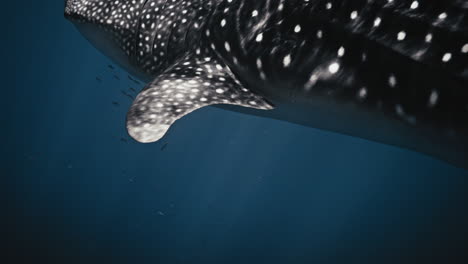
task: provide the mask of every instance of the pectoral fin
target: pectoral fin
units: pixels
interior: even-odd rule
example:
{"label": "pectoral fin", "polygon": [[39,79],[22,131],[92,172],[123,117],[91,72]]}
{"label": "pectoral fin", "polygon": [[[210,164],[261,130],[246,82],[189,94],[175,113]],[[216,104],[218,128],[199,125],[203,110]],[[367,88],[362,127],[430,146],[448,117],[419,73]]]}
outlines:
{"label": "pectoral fin", "polygon": [[272,105],[258,95],[243,87],[235,78],[228,67],[212,58],[198,58],[188,55],[188,56],[159,76],[144,89],[137,97],[127,115],[127,131],[136,140],[143,143],[155,142],[162,138],[173,123],[184,116],[202,107],[217,104],[227,104],[266,110],[273,109]]}

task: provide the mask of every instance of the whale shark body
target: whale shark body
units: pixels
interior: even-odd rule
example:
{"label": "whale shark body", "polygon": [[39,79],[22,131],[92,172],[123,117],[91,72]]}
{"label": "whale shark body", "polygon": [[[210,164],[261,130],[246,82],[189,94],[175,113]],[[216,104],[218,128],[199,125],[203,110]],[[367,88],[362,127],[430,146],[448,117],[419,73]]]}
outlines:
{"label": "whale shark body", "polygon": [[214,105],[230,110],[287,121],[359,137],[417,151],[468,169],[468,4],[467,0],[427,1],[377,0],[66,0],[65,15],[89,41],[131,74],[148,83],[135,100],[127,116],[127,130],[135,140],[146,143],[158,141],[176,120],[202,107]]}

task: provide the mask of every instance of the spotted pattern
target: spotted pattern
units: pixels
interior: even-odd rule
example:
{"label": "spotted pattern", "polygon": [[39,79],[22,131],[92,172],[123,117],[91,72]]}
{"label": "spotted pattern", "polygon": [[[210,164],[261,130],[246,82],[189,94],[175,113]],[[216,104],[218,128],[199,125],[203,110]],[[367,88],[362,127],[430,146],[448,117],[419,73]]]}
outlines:
{"label": "spotted pattern", "polygon": [[[388,116],[412,126],[421,125],[439,129],[452,134],[454,130],[463,137],[468,134],[468,30],[468,3],[459,0],[443,1],[361,0],[287,0],[254,1],[234,0],[225,0],[220,3],[211,19],[207,33],[214,49],[232,66],[238,70],[238,75],[253,78],[270,94],[278,94],[279,101],[288,96],[293,101],[295,97],[310,98],[330,97],[337,101],[349,101],[364,109],[383,112]],[[282,87],[281,92],[276,87]]]}
{"label": "spotted pattern", "polygon": [[189,1],[167,0],[148,0],[144,6],[140,20],[137,57],[138,65],[148,74],[153,76],[160,73],[170,66],[174,64],[176,60],[183,56],[189,47],[197,44],[200,34],[196,34],[200,29],[203,24],[203,19],[212,4],[210,1]]}
{"label": "spotted pattern", "polygon": [[141,15],[145,0],[123,0],[105,1],[83,0],[68,0],[65,9],[65,13],[70,19],[74,19],[78,23],[93,24],[111,35],[113,39],[121,50],[128,56],[134,56],[136,51],[135,42],[135,35],[137,34],[139,25],[139,19]]}
{"label": "spotted pattern", "polygon": [[175,121],[195,110],[205,106],[217,104],[229,104],[265,110],[272,109],[272,106],[261,97],[244,88],[234,77],[229,69],[220,62],[210,57],[204,57],[205,53],[201,51],[200,55],[188,55],[170,70],[160,75],[139,94],[129,112],[127,118],[127,128],[131,136],[141,142],[154,142],[161,138]]}
{"label": "spotted pattern", "polygon": [[114,35],[116,42],[139,70],[154,80],[138,97],[128,116],[128,130],[138,141],[147,142],[159,139],[173,122],[188,113],[205,105],[225,103],[270,110],[271,106],[257,94],[268,95],[268,99],[274,103],[291,103],[298,97],[311,101],[327,98],[335,102],[345,102],[367,112],[377,112],[405,125],[429,128],[454,137],[464,137],[466,143],[468,131],[468,3],[464,0],[430,1],[405,0],[144,0],[68,0],[65,14],[78,20],[95,24]]}

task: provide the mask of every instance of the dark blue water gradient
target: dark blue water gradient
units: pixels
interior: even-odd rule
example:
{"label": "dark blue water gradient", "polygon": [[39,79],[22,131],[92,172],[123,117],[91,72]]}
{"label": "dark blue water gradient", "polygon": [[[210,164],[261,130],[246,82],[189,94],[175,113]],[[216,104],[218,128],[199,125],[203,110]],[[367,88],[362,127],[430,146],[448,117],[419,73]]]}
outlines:
{"label": "dark blue water gradient", "polygon": [[126,111],[132,102],[121,91],[141,87],[128,80],[124,71],[108,69],[109,60],[93,48],[63,17],[63,1],[29,1],[3,2],[4,33],[2,43],[4,73],[2,129],[2,178],[5,182],[7,202],[5,233],[1,236],[8,244],[10,263],[120,263],[442,263],[463,263],[468,234],[468,172],[416,153],[362,140],[277,121],[228,112],[215,108],[202,109],[177,123],[162,142],[148,145],[137,144],[127,136],[124,125]]}

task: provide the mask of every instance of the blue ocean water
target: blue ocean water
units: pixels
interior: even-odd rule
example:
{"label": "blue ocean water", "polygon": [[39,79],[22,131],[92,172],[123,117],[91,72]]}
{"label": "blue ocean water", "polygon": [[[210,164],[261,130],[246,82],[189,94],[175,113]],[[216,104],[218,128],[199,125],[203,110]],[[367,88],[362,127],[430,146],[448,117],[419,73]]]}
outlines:
{"label": "blue ocean water", "polygon": [[7,210],[7,242],[11,263],[119,263],[421,263],[462,263],[468,244],[468,172],[419,154],[393,147],[283,122],[229,112],[216,108],[205,108],[178,122],[161,142],[147,145],[134,143],[125,132],[125,115],[131,103],[129,88],[140,89],[121,69],[109,69],[110,61],[91,46],[63,16],[63,1],[40,1],[26,0],[5,2],[2,44],[4,73],[2,129],[3,141],[2,178],[6,180]]}

